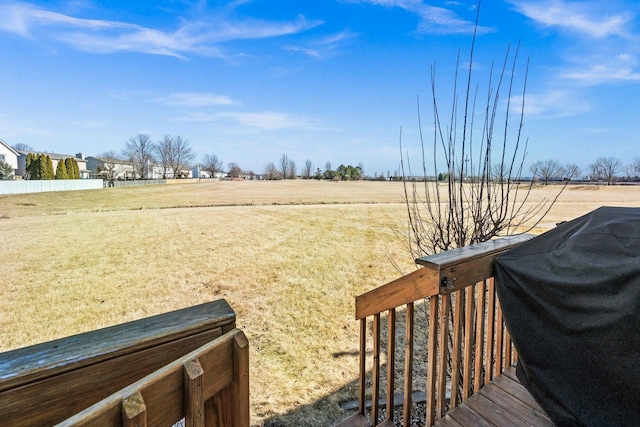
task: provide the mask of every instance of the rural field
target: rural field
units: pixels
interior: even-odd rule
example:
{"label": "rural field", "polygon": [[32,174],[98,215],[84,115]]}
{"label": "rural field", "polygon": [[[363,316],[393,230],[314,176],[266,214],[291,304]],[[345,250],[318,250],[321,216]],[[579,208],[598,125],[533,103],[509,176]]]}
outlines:
{"label": "rural field", "polygon": [[[251,417],[252,425],[332,425],[346,416],[338,403],[356,398],[358,324],[354,319],[354,297],[415,269],[402,237],[407,222],[401,182],[323,182],[298,180],[267,182],[207,182],[69,192],[0,196],[0,278],[0,352],[225,297],[237,314],[237,323],[250,341]],[[546,218],[533,231],[537,234],[601,206],[640,206],[640,187],[568,185]],[[531,203],[554,199],[560,186],[536,186],[530,196]]]}

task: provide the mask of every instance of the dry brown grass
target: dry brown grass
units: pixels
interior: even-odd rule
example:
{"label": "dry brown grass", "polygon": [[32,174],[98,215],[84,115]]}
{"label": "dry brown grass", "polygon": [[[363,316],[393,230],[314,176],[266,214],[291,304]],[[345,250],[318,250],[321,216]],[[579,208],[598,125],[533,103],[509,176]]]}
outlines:
{"label": "dry brown grass", "polygon": [[[354,296],[399,277],[392,261],[408,272],[414,267],[396,234],[406,223],[401,184],[385,182],[334,183],[297,181],[279,182],[204,183],[11,196],[0,196],[0,257],[2,261],[0,297],[0,350],[7,350],[224,297],[238,313],[237,325],[246,332],[250,341],[252,424],[279,423],[286,425],[331,425],[344,416],[337,403],[355,398],[357,370],[358,323],[354,320]],[[640,190],[636,187],[569,187],[537,232],[603,205],[640,206]],[[552,197],[557,188],[536,188],[532,201]]]}

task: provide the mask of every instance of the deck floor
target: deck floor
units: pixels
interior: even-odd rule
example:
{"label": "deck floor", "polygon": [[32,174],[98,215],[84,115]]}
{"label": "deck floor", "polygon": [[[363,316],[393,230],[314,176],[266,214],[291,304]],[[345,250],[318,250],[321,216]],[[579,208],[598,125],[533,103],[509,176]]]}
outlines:
{"label": "deck floor", "polygon": [[484,386],[464,403],[450,411],[445,417],[434,424],[434,426],[448,427],[473,426],[487,427],[498,426],[527,426],[531,427],[546,426],[550,427],[555,426],[530,394],[517,380],[514,367],[510,367],[501,375],[497,377],[490,383]]}

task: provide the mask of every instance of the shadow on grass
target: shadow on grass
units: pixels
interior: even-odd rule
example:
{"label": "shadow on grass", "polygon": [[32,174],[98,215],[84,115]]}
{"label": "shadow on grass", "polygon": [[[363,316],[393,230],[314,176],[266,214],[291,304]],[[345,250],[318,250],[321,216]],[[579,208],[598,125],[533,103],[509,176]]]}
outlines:
{"label": "shadow on grass", "polygon": [[[313,402],[301,405],[294,409],[283,414],[275,414],[265,419],[261,426],[268,427],[319,426],[334,426],[357,412],[358,386],[357,378],[337,390]],[[413,391],[424,392],[426,385],[426,366],[427,326],[428,310],[427,305],[422,302],[416,304],[415,317],[413,374],[414,380]],[[405,309],[396,309],[396,342],[395,346],[394,395],[402,394],[404,386],[403,382],[405,331]],[[387,387],[387,358],[386,354],[387,344],[387,316],[381,316],[381,334],[380,397],[385,396]],[[371,399],[371,388],[372,382],[371,363],[373,348],[372,329],[372,322],[369,320],[367,328],[367,372],[365,380],[365,394],[367,399]],[[346,363],[353,363],[358,364],[359,352],[340,351],[332,354],[333,358],[344,358]],[[341,405],[347,402],[354,403],[355,409],[342,409]],[[401,407],[395,410],[395,419],[402,419]],[[354,345],[360,340],[357,335],[353,337]]]}

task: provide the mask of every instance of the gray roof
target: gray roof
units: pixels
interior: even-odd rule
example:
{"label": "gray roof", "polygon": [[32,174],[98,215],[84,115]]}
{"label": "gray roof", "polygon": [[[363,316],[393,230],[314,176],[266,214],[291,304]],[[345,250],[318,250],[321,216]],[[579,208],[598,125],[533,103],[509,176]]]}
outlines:
{"label": "gray roof", "polygon": [[35,151],[17,150],[17,152],[21,155],[27,156],[29,153],[38,155],[41,154],[47,155],[53,160],[62,160],[68,158],[73,158],[77,161],[86,161],[86,159],[79,158],[75,155],[63,154],[44,152]]}

